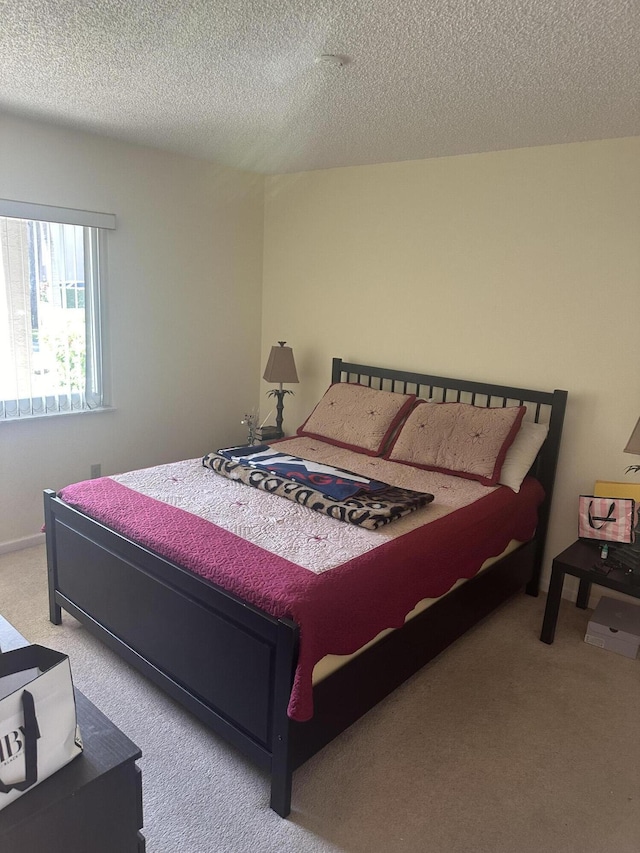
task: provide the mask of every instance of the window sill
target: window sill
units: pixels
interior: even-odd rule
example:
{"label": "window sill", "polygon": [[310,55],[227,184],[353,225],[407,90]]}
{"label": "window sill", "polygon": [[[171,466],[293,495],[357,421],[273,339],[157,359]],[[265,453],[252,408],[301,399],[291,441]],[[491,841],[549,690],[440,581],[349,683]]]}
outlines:
{"label": "window sill", "polygon": [[92,416],[116,411],[116,408],[111,406],[103,406],[93,409],[65,412],[56,412],[44,414],[22,415],[18,417],[13,417],[0,419],[0,425],[17,424],[24,422],[42,421],[69,417]]}

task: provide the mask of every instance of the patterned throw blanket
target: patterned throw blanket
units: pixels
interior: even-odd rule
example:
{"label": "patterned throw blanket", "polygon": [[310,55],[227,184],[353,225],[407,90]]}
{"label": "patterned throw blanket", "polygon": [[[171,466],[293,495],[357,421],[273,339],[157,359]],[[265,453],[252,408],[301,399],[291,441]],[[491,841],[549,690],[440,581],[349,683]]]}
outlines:
{"label": "patterned throw blanket", "polygon": [[389,488],[388,484],[317,461],[309,460],[283,452],[266,444],[223,449],[217,450],[218,454],[230,460],[261,469],[308,486],[335,500],[342,500],[352,497],[379,492]]}
{"label": "patterned throw blanket", "polygon": [[434,495],[396,487],[336,468],[274,451],[267,446],[225,449],[207,454],[202,461],[204,466],[229,479],[240,481],[255,488],[280,496],[335,519],[373,530],[429,504]]}

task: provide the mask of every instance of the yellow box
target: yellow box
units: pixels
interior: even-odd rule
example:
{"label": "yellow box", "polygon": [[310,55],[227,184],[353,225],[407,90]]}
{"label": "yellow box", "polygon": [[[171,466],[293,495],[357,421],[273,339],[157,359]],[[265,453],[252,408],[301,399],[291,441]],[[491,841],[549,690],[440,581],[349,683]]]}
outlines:
{"label": "yellow box", "polygon": [[636,504],[640,504],[640,483],[637,482],[633,483],[602,481],[596,481],[594,488],[594,495],[603,497],[624,498],[631,498],[635,500]]}

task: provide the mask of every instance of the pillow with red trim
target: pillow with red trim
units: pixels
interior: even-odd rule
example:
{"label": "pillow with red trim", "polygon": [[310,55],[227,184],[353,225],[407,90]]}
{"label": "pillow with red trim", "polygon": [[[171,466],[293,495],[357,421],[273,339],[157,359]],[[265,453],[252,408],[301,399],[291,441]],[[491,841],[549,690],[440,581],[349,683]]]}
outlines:
{"label": "pillow with red trim", "polygon": [[412,407],[417,397],[413,394],[400,394],[351,383],[336,383],[331,385],[305,422],[297,431],[298,435],[316,438],[334,445],[374,456],[382,454],[395,429]]}
{"label": "pillow with red trim", "polygon": [[487,485],[494,485],[498,482],[505,456],[519,429],[526,410],[525,405],[500,408],[486,408],[463,403],[441,403],[419,402],[404,423],[385,458],[423,469],[436,471],[475,480]]}

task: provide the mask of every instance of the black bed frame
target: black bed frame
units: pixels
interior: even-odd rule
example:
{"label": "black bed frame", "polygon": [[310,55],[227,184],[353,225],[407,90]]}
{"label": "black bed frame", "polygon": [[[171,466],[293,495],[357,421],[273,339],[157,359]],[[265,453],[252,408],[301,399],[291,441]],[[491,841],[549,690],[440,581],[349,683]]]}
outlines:
{"label": "black bed frame", "polygon": [[176,564],[139,545],[65,504],[49,489],[44,496],[51,622],[61,624],[61,609],[66,610],[115,651],[271,775],[271,807],[284,818],[290,811],[293,771],[511,595],[525,586],[529,594],[537,595],[567,394],[563,391],[541,392],[348,363],[333,359],[332,382],[356,381],[369,386],[439,400],[455,400],[482,405],[528,405],[527,418],[549,423],[549,433],[536,461],[535,473],[547,492],[535,537],[467,583],[461,585],[418,616],[367,649],[314,687],[314,717],[304,724],[287,718],[287,707],[297,658],[298,626],[290,619],[273,617]]}

